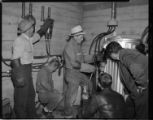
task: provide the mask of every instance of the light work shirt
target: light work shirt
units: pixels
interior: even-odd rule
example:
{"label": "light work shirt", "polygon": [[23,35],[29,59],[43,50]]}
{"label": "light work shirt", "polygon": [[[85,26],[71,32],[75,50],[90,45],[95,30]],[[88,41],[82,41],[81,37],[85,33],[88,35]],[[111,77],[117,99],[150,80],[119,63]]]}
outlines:
{"label": "light work shirt", "polygon": [[35,41],[41,38],[40,37],[36,32],[33,37],[30,38],[25,34],[24,33],[22,34],[18,37],[17,38],[14,42],[13,45],[13,54],[12,59],[16,59],[20,58],[21,62],[21,64],[29,64],[33,62],[33,48],[32,41]]}
{"label": "light work shirt", "polygon": [[67,44],[65,47],[63,54],[64,55],[65,63],[65,67],[70,69],[74,69],[75,67],[79,67],[79,63],[83,63],[84,62],[84,58],[82,50],[81,45],[77,44],[77,42],[73,39],[71,39]]}

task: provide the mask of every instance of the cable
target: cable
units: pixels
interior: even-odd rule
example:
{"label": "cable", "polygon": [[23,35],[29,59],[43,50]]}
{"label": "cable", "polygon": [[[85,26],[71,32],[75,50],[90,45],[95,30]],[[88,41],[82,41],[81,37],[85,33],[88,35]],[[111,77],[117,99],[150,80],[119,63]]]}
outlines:
{"label": "cable", "polygon": [[1,56],[2,57],[2,61],[6,66],[11,67],[11,65],[5,62],[8,61],[12,61],[9,59],[5,59]]}

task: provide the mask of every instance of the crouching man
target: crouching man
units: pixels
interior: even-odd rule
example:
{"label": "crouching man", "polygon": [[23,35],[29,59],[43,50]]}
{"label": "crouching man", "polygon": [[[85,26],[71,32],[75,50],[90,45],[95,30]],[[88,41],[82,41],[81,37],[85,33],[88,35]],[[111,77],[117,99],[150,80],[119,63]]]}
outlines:
{"label": "crouching man", "polygon": [[48,118],[52,118],[53,116],[52,117],[52,112],[53,110],[62,99],[62,95],[58,91],[54,89],[54,84],[52,78],[52,73],[56,71],[57,70],[59,66],[59,61],[58,63],[57,59],[53,59],[48,63],[49,64],[45,66],[38,72],[36,84],[36,91],[38,94],[38,98],[43,105],[45,106],[43,112],[46,116]]}
{"label": "crouching man", "polygon": [[88,105],[86,106],[82,117],[85,118],[96,118],[94,117],[103,118],[125,118],[126,110],[125,102],[123,96],[116,92],[111,89],[112,79],[111,75],[110,75],[107,73],[103,73],[99,75],[101,76],[100,77],[99,81],[100,85],[104,88],[103,91],[97,93],[93,95],[89,101]]}

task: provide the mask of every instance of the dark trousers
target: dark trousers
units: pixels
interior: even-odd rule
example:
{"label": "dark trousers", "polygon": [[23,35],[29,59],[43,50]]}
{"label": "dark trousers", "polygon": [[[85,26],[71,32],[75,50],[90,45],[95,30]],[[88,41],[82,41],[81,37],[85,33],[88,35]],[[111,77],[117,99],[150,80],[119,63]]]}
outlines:
{"label": "dark trousers", "polygon": [[16,118],[34,118],[36,117],[35,102],[35,92],[32,79],[32,71],[31,64],[27,64],[29,65],[23,65],[24,73],[24,75],[23,75],[25,79],[25,85],[22,87],[15,87],[14,92],[14,109],[16,116]]}
{"label": "dark trousers", "polygon": [[148,118],[148,89],[145,90],[134,99],[135,106],[136,118],[139,119],[144,119]]}
{"label": "dark trousers", "polygon": [[127,109],[126,116],[128,118],[134,119],[135,115],[135,109],[134,102],[129,95],[126,100],[126,109],[127,107],[126,111]]}

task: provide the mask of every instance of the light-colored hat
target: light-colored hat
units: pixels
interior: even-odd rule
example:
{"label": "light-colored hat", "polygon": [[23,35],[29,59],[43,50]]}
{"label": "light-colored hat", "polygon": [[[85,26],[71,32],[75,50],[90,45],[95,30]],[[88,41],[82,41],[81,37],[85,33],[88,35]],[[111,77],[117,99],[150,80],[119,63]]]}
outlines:
{"label": "light-colored hat", "polygon": [[25,32],[33,26],[36,22],[34,17],[29,15],[27,16],[25,16],[24,19],[23,18],[19,24],[18,23],[19,33],[24,33]]}
{"label": "light-colored hat", "polygon": [[79,25],[76,26],[71,29],[71,33],[70,36],[80,35],[81,34],[85,34],[85,32],[83,32],[83,30],[81,26]]}

